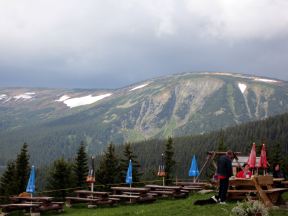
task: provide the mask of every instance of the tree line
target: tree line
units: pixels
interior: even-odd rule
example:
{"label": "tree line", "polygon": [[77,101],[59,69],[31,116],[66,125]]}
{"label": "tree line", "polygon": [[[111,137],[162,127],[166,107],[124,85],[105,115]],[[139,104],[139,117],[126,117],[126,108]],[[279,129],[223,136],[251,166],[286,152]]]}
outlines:
{"label": "tree line", "polygon": [[[153,139],[135,143],[129,143],[122,145],[109,144],[102,155],[96,155],[95,161],[96,173],[96,184],[101,184],[105,190],[112,184],[117,184],[124,183],[126,172],[130,158],[133,163],[133,182],[139,182],[146,180],[155,180],[157,176],[158,167],[161,162],[161,154],[164,153],[166,180],[169,184],[177,178],[189,178],[188,173],[191,162],[192,156],[196,155],[199,168],[203,165],[207,156],[207,151],[211,151],[232,149],[234,151],[239,151],[244,155],[249,155],[253,142],[257,143],[257,154],[259,157],[262,143],[266,143],[268,160],[271,166],[276,163],[280,163],[283,171],[287,176],[288,157],[285,157],[288,152],[288,114],[284,114],[260,121],[252,122],[246,124],[196,136],[170,137],[166,140],[161,140]],[[50,190],[54,196],[64,197],[68,191],[59,189],[87,187],[86,178],[89,168],[89,159],[86,145],[82,142],[77,151],[74,158],[66,159],[62,157],[56,160],[50,165],[39,167],[37,171],[37,182],[39,190]],[[28,145],[24,144],[21,149],[15,160],[7,163],[6,169],[1,177],[0,188],[1,195],[6,195],[17,194],[24,191],[26,186],[30,168],[29,163]],[[203,178],[208,178],[213,171],[208,166],[204,173]]]}
{"label": "tree line", "polygon": [[[56,160],[48,168],[43,167],[36,170],[36,181],[38,187],[44,192],[56,197],[63,198],[73,190],[87,188],[87,183],[86,179],[89,171],[89,164],[91,169],[92,165],[87,153],[84,142],[81,143],[74,159],[66,160],[62,157]],[[110,143],[103,155],[98,157],[99,161],[99,164],[95,174],[97,185],[101,185],[101,189],[109,189],[112,185],[125,183],[125,179],[128,166],[130,160],[132,161],[133,179],[134,184],[141,184],[140,181],[142,174],[139,170],[140,164],[136,156],[133,152],[129,143],[125,144],[124,147],[122,156],[116,155],[114,143]],[[24,143],[16,159],[8,162],[7,167],[0,179],[0,194],[8,199],[9,196],[19,194],[25,191],[29,176],[30,168],[29,160],[30,156],[28,152],[28,145]],[[172,138],[169,138],[166,147],[165,158],[166,168],[166,172],[170,173],[170,171],[174,164],[173,155]],[[41,175],[37,175],[38,171]]]}

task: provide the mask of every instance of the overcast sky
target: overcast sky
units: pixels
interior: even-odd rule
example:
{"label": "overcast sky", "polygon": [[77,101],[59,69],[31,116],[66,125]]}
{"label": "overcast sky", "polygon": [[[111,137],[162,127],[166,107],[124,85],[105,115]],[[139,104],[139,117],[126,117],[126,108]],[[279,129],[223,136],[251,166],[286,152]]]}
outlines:
{"label": "overcast sky", "polygon": [[0,0],[0,87],[9,86],[55,87],[70,88],[116,88],[164,75],[182,72],[215,71],[235,72],[288,80],[288,0],[152,0]]}

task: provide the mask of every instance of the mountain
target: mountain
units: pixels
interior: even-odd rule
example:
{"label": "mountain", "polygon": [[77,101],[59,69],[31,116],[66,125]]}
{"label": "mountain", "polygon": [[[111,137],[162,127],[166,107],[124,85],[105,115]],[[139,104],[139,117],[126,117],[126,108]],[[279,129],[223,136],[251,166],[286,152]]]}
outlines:
{"label": "mountain", "polygon": [[262,77],[239,74],[227,73],[184,73],[148,80],[119,89],[74,89],[70,90],[62,89],[18,88],[0,88],[0,146],[1,150],[0,157],[0,165],[9,159],[14,157],[23,143],[27,141],[32,160],[41,163],[45,163],[60,156],[71,157],[75,152],[82,140],[87,143],[87,150],[94,154],[101,152],[109,142],[119,144],[156,138],[162,138],[203,133],[251,121],[264,119],[271,116],[288,112],[288,82]]}

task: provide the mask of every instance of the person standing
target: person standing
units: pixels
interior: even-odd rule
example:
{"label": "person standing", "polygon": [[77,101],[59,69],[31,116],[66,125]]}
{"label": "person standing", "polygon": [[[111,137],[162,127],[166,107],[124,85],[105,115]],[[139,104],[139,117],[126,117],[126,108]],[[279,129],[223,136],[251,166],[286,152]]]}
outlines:
{"label": "person standing", "polygon": [[220,204],[226,204],[227,190],[228,192],[229,183],[229,179],[232,175],[233,171],[232,170],[232,161],[234,157],[234,155],[232,151],[230,150],[228,150],[225,155],[223,155],[218,159],[217,166],[217,174],[219,181],[219,190],[218,197],[217,197]]}

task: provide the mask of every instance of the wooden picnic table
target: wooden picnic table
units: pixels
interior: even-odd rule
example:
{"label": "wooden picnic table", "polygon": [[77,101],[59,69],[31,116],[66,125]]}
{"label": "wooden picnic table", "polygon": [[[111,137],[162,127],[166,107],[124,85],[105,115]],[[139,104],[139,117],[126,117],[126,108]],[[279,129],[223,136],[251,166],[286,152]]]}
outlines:
{"label": "wooden picnic table", "polygon": [[76,193],[77,197],[91,197],[95,198],[96,197],[101,198],[105,198],[109,196],[110,192],[97,191],[81,190],[75,190],[74,193]]}
{"label": "wooden picnic table", "polygon": [[111,187],[112,191],[113,189],[113,194],[116,194],[120,192],[120,193],[127,192],[135,193],[139,194],[139,195],[148,193],[150,190],[149,188],[145,188],[129,187]]}
{"label": "wooden picnic table", "polygon": [[16,210],[22,210],[22,209],[26,210],[28,209],[33,212],[39,212],[37,213],[44,212],[50,210],[52,210],[63,211],[63,207],[64,203],[62,202],[53,202],[53,197],[36,196],[38,197],[32,196],[34,197],[29,196],[25,197],[21,196],[12,196],[8,198],[10,199],[12,203],[10,204],[5,204],[1,206],[2,210],[3,211],[10,212]]}
{"label": "wooden picnic table", "polygon": [[209,184],[211,188],[212,185],[210,183],[206,182],[193,182],[189,181],[191,182],[185,181],[178,181],[173,183],[177,186],[181,186],[183,190],[188,190],[190,192],[196,192],[204,189],[209,187]]}
{"label": "wooden picnic table", "polygon": [[28,202],[39,202],[48,203],[52,202],[53,198],[54,197],[49,197],[39,196],[35,197],[37,196],[29,196],[25,197],[19,196],[12,196],[8,198],[10,199],[10,200],[15,203]]}
{"label": "wooden picnic table", "polygon": [[113,192],[113,194],[108,196],[111,198],[114,198],[119,199],[127,203],[127,199],[128,201],[128,203],[136,203],[134,202],[141,203],[154,202],[156,199],[149,193],[151,189],[147,188],[129,187],[111,187],[111,189]]}
{"label": "wooden picnic table", "polygon": [[187,196],[189,192],[189,191],[183,189],[183,187],[179,186],[170,186],[152,185],[145,185],[145,187],[150,189],[151,191],[150,193],[159,195],[160,196],[166,197],[183,198]]}
{"label": "wooden picnic table", "polygon": [[66,199],[66,205],[67,207],[71,207],[73,203],[87,203],[88,205],[88,207],[95,207],[98,205],[107,205],[105,204],[111,205],[116,204],[118,200],[116,199],[112,199],[108,196],[112,193],[108,192],[99,191],[81,190],[77,190],[73,192],[77,195],[75,196],[68,196],[64,199]]}
{"label": "wooden picnic table", "polygon": [[278,205],[281,204],[281,194],[286,191],[288,190],[288,188],[277,188],[273,187],[273,177],[271,176],[254,176],[251,178],[246,178],[248,179],[240,178],[229,179],[229,184],[231,188],[228,191],[228,199],[244,199],[248,196],[246,195],[253,196],[257,196],[266,206],[271,207],[274,205]]}
{"label": "wooden picnic table", "polygon": [[39,212],[38,209],[40,205],[41,204],[21,203],[13,203],[11,204],[2,204],[0,205],[0,209],[2,209],[3,216],[4,215],[9,214],[10,212],[18,210],[25,210],[27,212],[31,211],[32,212]]}

